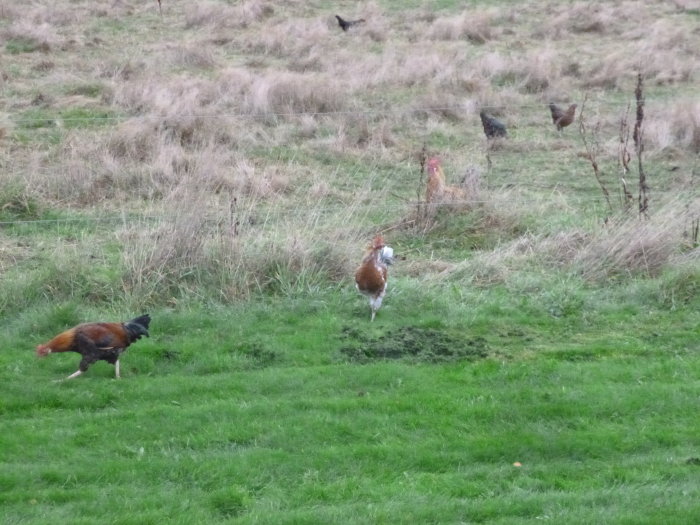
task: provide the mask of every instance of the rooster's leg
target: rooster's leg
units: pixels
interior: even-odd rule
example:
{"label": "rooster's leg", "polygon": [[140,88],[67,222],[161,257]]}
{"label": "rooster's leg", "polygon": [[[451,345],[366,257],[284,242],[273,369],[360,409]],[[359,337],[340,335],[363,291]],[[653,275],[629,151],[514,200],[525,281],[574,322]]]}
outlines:
{"label": "rooster's leg", "polygon": [[65,380],[71,379],[76,377],[82,374],[84,372],[80,369],[78,370],[66,378]]}
{"label": "rooster's leg", "polygon": [[118,358],[115,362],[115,373],[116,379],[120,379],[120,365],[119,360]]}

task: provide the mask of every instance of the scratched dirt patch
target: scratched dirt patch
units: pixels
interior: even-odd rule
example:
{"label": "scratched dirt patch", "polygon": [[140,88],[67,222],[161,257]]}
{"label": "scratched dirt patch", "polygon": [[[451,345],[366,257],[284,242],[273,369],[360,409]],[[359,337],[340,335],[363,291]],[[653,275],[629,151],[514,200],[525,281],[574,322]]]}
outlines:
{"label": "scratched dirt patch", "polygon": [[425,362],[434,363],[481,359],[488,355],[488,346],[486,340],[481,337],[468,338],[455,336],[444,331],[407,326],[394,329],[380,335],[368,335],[358,328],[354,327],[344,327],[341,331],[340,338],[344,343],[338,352],[348,361],[364,363],[380,360],[407,360],[413,362]]}

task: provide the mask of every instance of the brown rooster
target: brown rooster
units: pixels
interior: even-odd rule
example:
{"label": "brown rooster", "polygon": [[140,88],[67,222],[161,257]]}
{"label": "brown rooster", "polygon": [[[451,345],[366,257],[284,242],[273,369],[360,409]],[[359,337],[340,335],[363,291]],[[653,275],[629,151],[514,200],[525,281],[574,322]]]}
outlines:
{"label": "brown rooster", "polygon": [[438,157],[431,157],[427,163],[428,179],[426,191],[426,202],[431,203],[462,200],[466,199],[466,192],[463,188],[447,185],[440,161]]}
{"label": "brown rooster", "polygon": [[45,344],[41,344],[36,347],[36,352],[39,357],[43,357],[51,353],[73,351],[82,355],[78,370],[65,379],[69,379],[79,376],[89,368],[91,364],[99,360],[104,360],[115,365],[115,372],[116,378],[120,378],[119,358],[129,345],[143,336],[149,337],[148,329],[151,317],[147,314],[124,323],[112,322],[83,323],[61,333]]}
{"label": "brown rooster", "polygon": [[377,310],[381,307],[382,301],[386,291],[388,272],[388,265],[393,264],[393,250],[385,244],[383,237],[381,235],[377,235],[369,246],[368,251],[361,264],[355,274],[355,280],[358,291],[369,298],[369,302],[371,310],[371,321],[373,321]]}
{"label": "brown rooster", "polygon": [[575,117],[575,112],[578,104],[572,104],[565,112],[563,109],[552,103],[549,103],[549,108],[551,112],[552,120],[558,131],[561,131],[561,129],[570,125],[573,121]]}
{"label": "brown rooster", "polygon": [[335,18],[336,18],[340,27],[344,32],[353,26],[360,24],[365,22],[365,19],[351,20],[346,20],[335,14]]}

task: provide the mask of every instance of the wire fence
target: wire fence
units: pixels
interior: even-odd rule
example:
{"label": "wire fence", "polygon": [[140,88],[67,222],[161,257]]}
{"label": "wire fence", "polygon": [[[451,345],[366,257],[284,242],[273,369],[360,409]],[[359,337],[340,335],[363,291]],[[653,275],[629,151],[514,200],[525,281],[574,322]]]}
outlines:
{"label": "wire fence", "polygon": [[[193,119],[261,119],[302,117],[306,116],[317,117],[369,117],[379,115],[401,115],[447,111],[463,112],[467,115],[474,115],[478,109],[515,111],[532,110],[541,110],[543,114],[542,120],[549,119],[549,108],[543,103],[488,105],[464,104],[357,110],[267,112],[263,113],[235,112],[213,114],[209,113],[186,113],[169,115],[147,114],[134,114],[103,116],[90,115],[80,116],[30,117],[10,118],[14,124],[30,124],[40,122],[110,122],[132,119],[145,119],[164,120],[172,118]],[[41,225],[80,223],[127,223],[137,221],[164,221],[171,220],[176,216],[162,215],[133,215],[119,214],[114,216],[43,219],[13,220],[0,221],[0,226]],[[568,196],[578,203],[594,204],[603,204],[603,198],[598,187],[558,183],[549,185],[535,184],[517,181],[517,190],[524,190],[558,192],[576,192],[575,196]],[[367,209],[381,207],[386,210],[396,210],[425,205],[423,201],[403,199],[403,203],[384,202],[379,203],[353,204],[355,208],[366,206]],[[620,99],[601,98],[587,101],[587,109],[592,113],[591,106],[619,107],[621,115],[628,111],[632,100],[626,101]],[[493,202],[493,198],[429,204],[435,208],[445,206],[475,206]],[[314,211],[318,213],[332,213],[342,211],[348,206],[342,204],[332,206],[314,206]],[[532,196],[522,195],[509,195],[508,200],[512,203],[532,203]],[[294,218],[295,212],[281,209],[267,213]],[[678,195],[680,190],[653,190],[654,195]],[[33,167],[32,172],[50,171],[55,174],[56,170],[42,167]],[[8,171],[19,171],[8,162]],[[648,106],[654,99],[647,97],[645,101]],[[364,158],[372,155],[369,153],[363,153]],[[485,189],[498,189],[497,185]],[[507,188],[506,183],[499,188]]]}
{"label": "wire fence", "polygon": [[[255,210],[246,208],[229,212],[223,210],[218,214],[200,213],[199,217],[207,221],[219,223],[226,218],[238,218],[258,214],[270,218],[295,219],[326,214],[349,213],[360,213],[377,209],[378,203],[374,202],[330,205],[299,208],[292,210],[284,208],[270,208]],[[6,220],[0,222],[0,227],[92,223],[135,223],[150,222],[155,223],[173,221],[183,218],[181,213],[145,215],[133,214],[119,214],[103,216],[68,217],[62,218]],[[379,204],[383,212],[397,212],[421,208],[438,209],[443,208],[457,210],[498,203],[498,199],[490,198],[458,199],[437,202],[430,202],[422,200],[406,200],[402,202],[383,202]],[[575,198],[577,203],[598,204],[602,210],[606,204],[602,194]],[[512,205],[519,204],[533,204],[535,199],[514,195],[501,198]],[[688,195],[687,204],[689,208],[694,200],[697,206],[697,196]],[[677,191],[656,192],[675,197],[679,195]]]}
{"label": "wire fence", "polygon": [[[495,110],[514,113],[518,110],[538,110],[549,111],[548,105],[544,103],[510,104],[488,104],[465,103],[453,105],[421,106],[394,108],[355,109],[324,111],[284,111],[250,112],[194,113],[174,113],[170,114],[148,113],[131,113],[120,115],[48,116],[40,117],[9,117],[10,121],[16,124],[31,124],[40,122],[59,121],[65,122],[118,121],[133,119],[160,119],[178,117],[184,119],[267,119],[274,118],[351,116],[402,115],[413,115],[417,113],[460,112],[477,114],[474,109],[490,111]],[[620,107],[622,111],[627,109],[627,103],[634,100],[631,96],[629,100],[596,98],[588,101],[588,106],[603,107]],[[647,105],[656,101],[653,97],[646,96],[645,101]],[[658,102],[662,105],[667,104],[667,100],[659,97]],[[561,105],[569,104],[562,101]]]}

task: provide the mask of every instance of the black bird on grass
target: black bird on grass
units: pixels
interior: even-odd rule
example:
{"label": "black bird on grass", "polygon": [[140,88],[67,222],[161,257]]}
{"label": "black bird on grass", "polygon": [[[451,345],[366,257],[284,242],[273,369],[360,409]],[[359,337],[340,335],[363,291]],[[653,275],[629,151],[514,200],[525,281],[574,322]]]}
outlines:
{"label": "black bird on grass", "polygon": [[365,19],[351,20],[346,20],[337,15],[334,16],[337,20],[339,25],[343,31],[346,31],[351,27],[365,22]]}
{"label": "black bird on grass", "polygon": [[506,128],[504,124],[498,120],[493,117],[488,115],[484,111],[480,111],[480,116],[485,134],[488,139],[503,137],[507,136]]}

